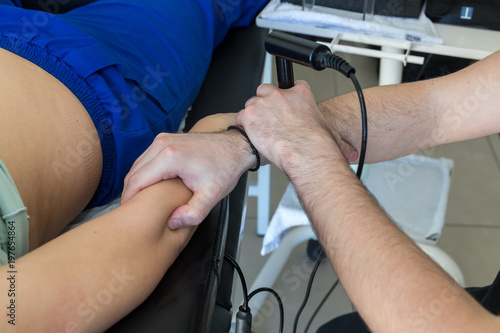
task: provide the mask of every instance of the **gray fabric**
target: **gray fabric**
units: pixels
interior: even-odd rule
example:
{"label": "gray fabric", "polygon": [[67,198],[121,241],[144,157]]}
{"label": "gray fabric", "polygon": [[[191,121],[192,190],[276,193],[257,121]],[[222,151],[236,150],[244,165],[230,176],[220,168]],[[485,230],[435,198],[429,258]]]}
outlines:
{"label": "gray fabric", "polygon": [[13,180],[4,163],[0,159],[0,265],[4,265],[10,262],[12,263],[29,251],[29,218],[27,214],[27,210],[23,203],[21,197]]}

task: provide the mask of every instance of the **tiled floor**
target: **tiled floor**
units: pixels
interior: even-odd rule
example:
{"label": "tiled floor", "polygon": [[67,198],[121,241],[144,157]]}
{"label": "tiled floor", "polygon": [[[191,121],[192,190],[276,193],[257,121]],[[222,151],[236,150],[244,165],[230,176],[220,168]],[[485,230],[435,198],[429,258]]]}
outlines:
{"label": "tiled floor", "polygon": [[[491,283],[500,268],[500,206],[498,202],[500,195],[500,139],[496,134],[490,137],[438,147],[432,152],[431,157],[446,157],[454,160],[454,169],[449,197],[445,226],[438,246],[450,255],[461,268],[468,286],[477,286]],[[310,270],[313,264],[306,256],[305,243],[292,252],[289,259],[273,287],[285,300],[285,332],[292,332],[293,320],[304,295]],[[256,235],[256,214],[255,199],[249,198],[246,224],[240,260],[249,287],[269,256],[263,257],[259,255],[262,239]],[[327,71],[318,73],[311,70],[295,67],[295,78],[308,80],[318,101],[351,90],[351,83],[341,76]],[[322,262],[315,279],[308,305],[303,312],[298,327],[298,332],[304,332],[305,326],[314,310],[336,279],[335,274],[328,262]],[[321,324],[338,315],[352,311],[353,308],[344,290],[339,286],[328,299],[307,332],[314,332]],[[254,313],[253,333],[277,332],[279,317],[276,302],[270,296],[258,313]],[[354,56],[345,56],[357,69],[358,79],[365,88],[377,84],[377,61]],[[288,183],[287,178],[280,170],[272,168],[271,210],[273,213]],[[236,303],[241,301],[240,290],[237,286]]]}

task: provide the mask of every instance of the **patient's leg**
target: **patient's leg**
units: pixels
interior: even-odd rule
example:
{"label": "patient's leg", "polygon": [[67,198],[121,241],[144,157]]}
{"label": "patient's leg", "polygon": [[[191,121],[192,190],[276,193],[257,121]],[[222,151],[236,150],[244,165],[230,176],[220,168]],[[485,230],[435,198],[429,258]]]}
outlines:
{"label": "patient's leg", "polygon": [[67,88],[51,75],[32,63],[0,48],[0,159],[4,162],[12,176],[30,216],[29,249],[33,249],[53,238],[86,206],[96,189],[101,175],[102,157],[98,135],[92,122],[85,109],[79,101]]}

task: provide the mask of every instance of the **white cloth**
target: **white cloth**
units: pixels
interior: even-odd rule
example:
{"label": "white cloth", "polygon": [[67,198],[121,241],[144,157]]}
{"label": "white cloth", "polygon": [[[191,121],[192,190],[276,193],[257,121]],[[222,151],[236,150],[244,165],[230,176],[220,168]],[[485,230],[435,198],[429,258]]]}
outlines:
{"label": "white cloth", "polygon": [[[445,158],[435,159],[419,155],[410,155],[391,161],[367,165],[365,165],[362,181],[391,219],[409,236],[414,240],[421,243],[435,243],[440,236],[444,224],[453,161]],[[302,208],[293,185],[289,184],[271,221],[263,240],[261,254],[265,255],[277,248],[290,228],[310,224],[309,220]]]}
{"label": "white cloth", "polygon": [[80,225],[110,212],[120,206],[121,196],[119,196],[108,203],[104,205],[85,210],[76,217],[63,231],[63,233],[75,228]]}
{"label": "white cloth", "polygon": [[438,35],[431,20],[425,16],[423,11],[418,19],[393,17],[378,15],[373,15],[373,19],[364,21],[362,18],[362,14],[316,6],[314,10],[310,11],[303,11],[301,6],[274,1],[261,12],[260,17],[266,20],[298,24],[341,31],[359,33],[427,43],[434,44],[443,44],[443,40]]}

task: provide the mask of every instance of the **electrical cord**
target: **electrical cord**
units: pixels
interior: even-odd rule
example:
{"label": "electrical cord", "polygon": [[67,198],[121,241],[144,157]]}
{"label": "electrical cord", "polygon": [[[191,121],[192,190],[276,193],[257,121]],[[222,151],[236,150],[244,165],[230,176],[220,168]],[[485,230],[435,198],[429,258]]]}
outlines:
{"label": "electrical cord", "polygon": [[[342,58],[332,53],[327,46],[323,45],[281,32],[277,31],[273,31],[267,36],[265,45],[267,52],[280,58],[281,62],[277,62],[283,65],[279,74],[284,74],[283,79],[292,79],[291,84],[293,87],[293,79],[291,61],[307,66],[316,70],[321,70],[328,67],[336,70],[351,80],[356,90],[360,105],[361,110],[362,130],[362,138],[358,166],[356,174],[359,180],[361,179],[366,153],[368,130],[366,107],[362,90],[358,81],[355,75],[355,69],[346,61]],[[236,269],[242,282],[244,297],[244,303],[237,314],[236,333],[251,333],[251,315],[248,306],[248,302],[249,298],[241,269],[233,259],[226,255],[225,257],[231,262]],[[325,255],[322,249],[310,276],[304,299],[296,315],[294,322],[293,333],[296,333],[299,318],[308,301],[313,281],[316,273],[321,262]],[[273,293],[278,299],[279,295]],[[286,62],[290,66],[284,66]],[[332,290],[336,287],[337,281]]]}
{"label": "electrical cord", "polygon": [[[362,89],[355,75],[355,69],[342,58],[330,53],[325,54],[327,55],[319,56],[320,60],[319,61],[326,67],[334,69],[338,71],[348,78],[350,78],[354,86],[360,103],[362,126],[362,136],[361,147],[356,175],[358,179],[361,179],[366,153],[368,130],[368,123],[367,119],[366,106]],[[322,249],[313,269],[310,276],[305,296],[303,302],[296,315],[294,322],[293,333],[296,333],[299,318],[307,303],[314,278],[319,265],[325,254]],[[306,328],[307,332],[310,322]],[[335,288],[336,284],[335,283],[333,288]]]}
{"label": "electrical cord", "polygon": [[311,316],[311,317],[305,328],[304,333],[307,333],[314,319],[326,301],[339,283],[339,282],[338,278],[336,281],[329,290],[315,310]]}
{"label": "electrical cord", "polygon": [[236,333],[250,333],[252,317],[249,306],[249,302],[252,297],[261,292],[268,292],[272,294],[277,300],[279,308],[280,316],[280,320],[279,333],[283,333],[284,319],[284,311],[283,304],[280,297],[277,292],[270,288],[265,287],[259,288],[253,291],[249,294],[244,276],[242,271],[237,262],[229,255],[226,252],[223,257],[234,267],[237,272],[239,276],[242,287],[243,293],[243,305],[239,307],[239,310],[236,316]]}
{"label": "electrical cord", "polygon": [[277,300],[280,313],[279,333],[283,333],[284,321],[284,311],[283,304],[280,297],[277,292],[270,288],[266,287],[262,287],[252,291],[248,297],[249,301],[252,297],[261,292],[268,292],[275,296],[276,300]]}
{"label": "electrical cord", "polygon": [[428,54],[426,57],[424,64],[421,66],[419,71],[415,79],[415,81],[419,81],[421,78],[430,61],[432,57],[432,54]]}
{"label": "electrical cord", "polygon": [[316,58],[316,66],[326,68],[330,68],[335,70],[347,77],[351,79],[357,93],[360,105],[362,121],[362,140],[357,172],[357,176],[360,180],[363,168],[366,152],[368,126],[367,121],[366,106],[362,89],[355,75],[355,69],[344,59],[332,53],[328,50],[318,52]]}
{"label": "electrical cord", "polygon": [[321,250],[317,259],[314,266],[310,276],[303,301],[297,312],[296,316],[294,320],[293,329],[293,333],[296,333],[297,331],[298,322],[301,314],[306,305],[310,295],[310,293],[314,279],[315,276],[320,264],[322,260],[325,256],[325,254],[323,250]]}
{"label": "electrical cord", "polygon": [[[366,105],[361,87],[355,75],[355,70],[344,60],[337,56],[327,58],[332,61],[327,64],[333,64],[334,69],[340,70],[342,74],[350,78],[356,90],[360,104],[362,123],[362,137],[360,153],[356,175],[360,180],[362,174],[366,153],[368,125],[367,120]],[[237,317],[236,333],[245,332],[250,332],[251,320],[250,308],[248,306],[249,299],[259,292],[266,291],[270,292],[277,298],[280,311],[280,333],[283,333],[283,326],[284,316],[283,305],[279,296],[275,291],[269,288],[260,288],[253,292],[249,295],[243,274],[239,266],[233,258],[225,253],[225,258],[234,266],[241,280],[244,297],[243,305],[239,309]],[[308,301],[315,276],[321,262],[325,255],[322,249],[315,264],[310,276],[303,301],[295,317],[293,328],[293,333],[297,332],[298,323],[300,316]],[[312,316],[306,327],[305,332],[308,330],[314,318],[323,304],[340,281],[337,280],[333,286],[326,295]]]}
{"label": "electrical cord", "polygon": [[243,273],[241,269],[237,263],[231,256],[226,253],[225,252],[224,257],[228,262],[230,262],[237,272],[239,276],[242,287],[243,295],[243,304],[242,306],[245,311],[249,310],[248,303],[249,302],[248,291],[246,281],[244,277]]}
{"label": "electrical cord", "polygon": [[362,172],[363,170],[366,152],[367,141],[368,129],[366,107],[363,93],[361,87],[353,71],[349,75],[349,77],[353,83],[357,93],[360,105],[362,121],[362,138],[361,149],[359,158],[357,171],[356,176],[357,174],[358,179],[361,179]]}

